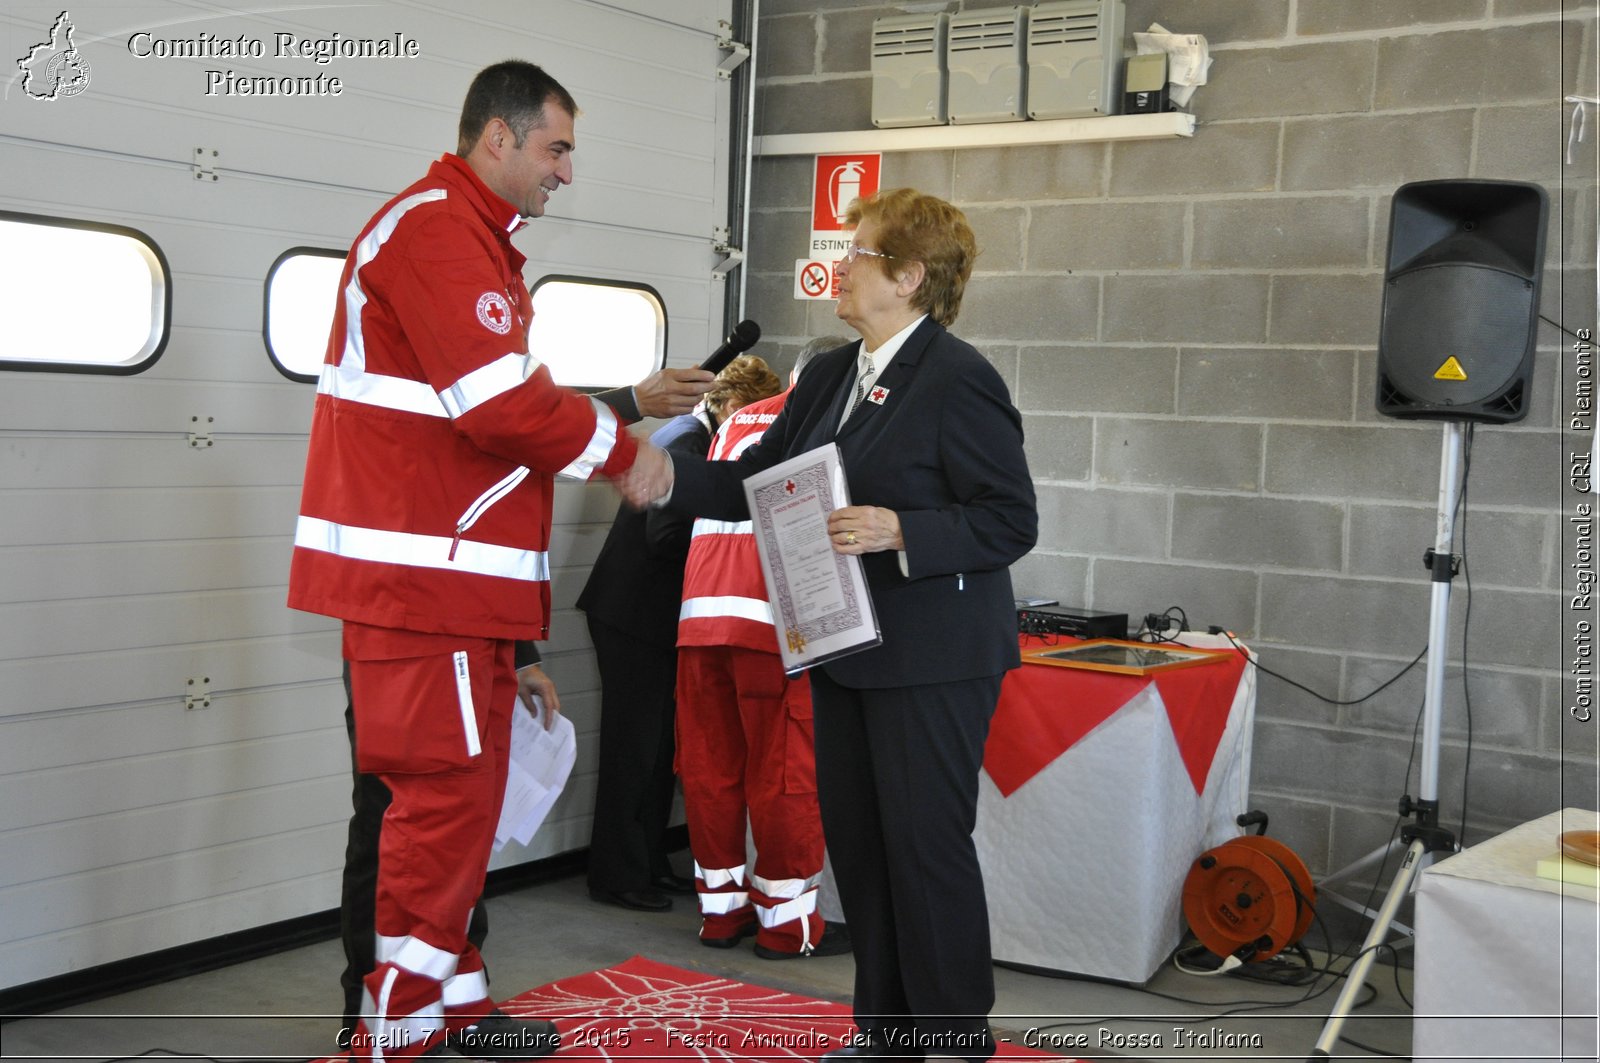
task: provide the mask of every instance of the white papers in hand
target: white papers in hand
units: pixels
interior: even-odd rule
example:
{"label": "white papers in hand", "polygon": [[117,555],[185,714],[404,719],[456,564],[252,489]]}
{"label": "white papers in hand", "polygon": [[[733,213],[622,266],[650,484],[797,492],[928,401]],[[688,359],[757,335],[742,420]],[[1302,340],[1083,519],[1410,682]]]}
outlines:
{"label": "white papers in hand", "polygon": [[545,715],[541,700],[534,696],[535,711],[531,714],[518,707],[513,710],[510,759],[506,790],[493,848],[497,851],[513,840],[523,845],[529,844],[561,793],[575,763],[576,756],[575,733],[572,723],[563,715],[555,715],[548,731],[536,721]]}

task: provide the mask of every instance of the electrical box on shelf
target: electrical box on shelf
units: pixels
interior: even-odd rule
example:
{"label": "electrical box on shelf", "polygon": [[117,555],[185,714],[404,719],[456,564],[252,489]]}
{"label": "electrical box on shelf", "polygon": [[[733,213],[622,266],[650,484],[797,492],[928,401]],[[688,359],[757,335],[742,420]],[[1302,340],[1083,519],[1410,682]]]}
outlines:
{"label": "electrical box on shelf", "polygon": [[963,11],[950,18],[947,47],[948,86],[948,113],[951,124],[1019,121],[1025,118],[1026,74],[1025,53],[1029,8],[1017,6]]}
{"label": "electrical box on shelf", "polygon": [[1121,97],[1120,78],[1123,65],[1124,0],[1058,0],[1036,5],[1029,20],[1027,38],[1027,116],[1036,119],[1091,117],[1118,114]]}
{"label": "electrical box on shelf", "polygon": [[941,13],[933,15],[896,16],[876,19],[873,24],[871,68],[872,78],[872,120],[875,127],[886,128],[946,124],[946,37],[949,15]]}
{"label": "electrical box on shelf", "polygon": [[1165,52],[1130,56],[1125,63],[1125,81],[1123,93],[1123,111],[1127,114],[1146,114],[1167,112],[1169,100],[1167,80],[1167,57]]}

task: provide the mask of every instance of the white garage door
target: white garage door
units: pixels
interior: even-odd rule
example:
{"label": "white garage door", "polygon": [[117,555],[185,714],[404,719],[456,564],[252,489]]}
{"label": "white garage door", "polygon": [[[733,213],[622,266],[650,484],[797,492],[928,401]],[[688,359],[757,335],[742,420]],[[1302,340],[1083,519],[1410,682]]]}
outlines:
{"label": "white garage door", "polygon": [[[372,212],[454,144],[459,103],[475,70],[506,57],[541,62],[578,100],[576,180],[517,240],[529,257],[528,282],[552,273],[644,284],[659,293],[667,315],[667,362],[690,365],[714,347],[724,319],[713,232],[726,223],[729,82],[716,76],[732,0],[484,0],[462,5],[409,0],[365,5],[254,5],[168,0],[131,5],[106,1],[71,6],[69,42],[59,6],[11,2],[0,15],[1,71],[43,46],[77,53],[46,72],[79,77],[45,100],[11,74],[0,103],[0,211],[116,224],[144,232],[170,267],[170,335],[158,359],[137,375],[0,371],[0,988],[335,907],[349,785],[336,625],[284,608],[286,574],[313,390],[278,373],[263,345],[263,279],[290,247],[344,249]],[[570,606],[615,505],[607,487],[564,489],[557,502],[555,629],[549,659],[580,733],[592,731],[598,700],[581,618]],[[502,864],[586,845],[592,751],[546,830]],[[99,307],[92,264],[66,259],[33,264],[79,296],[58,326],[68,336]],[[314,57],[355,47],[343,41],[386,42],[400,57]],[[297,95],[240,95],[238,84],[265,79]]]}

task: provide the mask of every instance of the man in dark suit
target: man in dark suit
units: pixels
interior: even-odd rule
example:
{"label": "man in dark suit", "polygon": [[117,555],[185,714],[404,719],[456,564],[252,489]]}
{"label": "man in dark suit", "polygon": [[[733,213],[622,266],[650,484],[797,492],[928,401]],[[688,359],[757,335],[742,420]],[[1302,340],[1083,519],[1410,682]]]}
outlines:
{"label": "man in dark suit", "polygon": [[[686,515],[660,509],[644,512],[621,506],[576,605],[585,612],[602,684],[599,764],[588,868],[588,886],[593,899],[644,912],[671,909],[670,893],[693,893],[693,881],[673,873],[663,839],[672,807],[677,624],[692,521]],[[671,420],[650,437],[654,445],[687,459],[704,458],[717,425],[747,403],[777,393],[782,383],[761,358],[748,355],[735,359],[716,378],[701,410]]]}
{"label": "man in dark suit", "polygon": [[1004,671],[1019,665],[1014,602],[1008,570],[1037,540],[1037,512],[1019,417],[997,372],[974,348],[950,334],[977,248],[962,212],[936,198],[903,188],[878,194],[851,207],[855,239],[840,266],[839,314],[863,340],[820,357],[798,383],[777,422],[737,463],[686,462],[674,456],[676,483],[626,482],[624,495],[637,505],[670,490],[670,506],[726,520],[744,516],[741,478],[829,442],[837,443],[853,504],[830,514],[827,533],[836,552],[861,556],[883,643],[811,669],[819,792],[825,836],[858,959],[853,1011],[863,1038],[827,1056],[951,1056],[980,1062],[994,1053],[986,1016],[994,1001],[985,894],[972,836],[983,747]]}

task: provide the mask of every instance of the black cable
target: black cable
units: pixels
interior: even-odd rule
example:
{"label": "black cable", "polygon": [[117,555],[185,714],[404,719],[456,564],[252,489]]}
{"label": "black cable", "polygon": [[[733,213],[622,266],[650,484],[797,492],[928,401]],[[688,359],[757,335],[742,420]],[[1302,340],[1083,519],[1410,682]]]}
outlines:
{"label": "black cable", "polygon": [[1428,652],[1426,646],[1399,672],[1366,695],[1352,700],[1339,700],[1328,697],[1299,682],[1263,666],[1250,655],[1245,647],[1235,639],[1232,633],[1221,629],[1216,629],[1215,633],[1224,635],[1245,660],[1259,671],[1289,684],[1328,704],[1336,706],[1347,706],[1361,704],[1382,692],[1412,670]]}
{"label": "black cable", "polygon": [[1161,614],[1146,614],[1139,631],[1133,636],[1133,640],[1150,643],[1175,644],[1177,638],[1164,634],[1172,624],[1164,622],[1159,630],[1150,626],[1150,621],[1153,617],[1176,623],[1179,634],[1189,630],[1189,624],[1186,614],[1180,606],[1170,606]]}
{"label": "black cable", "polygon": [[1541,313],[1539,319],[1556,328],[1563,333],[1575,339],[1584,340],[1578,334],[1568,329],[1556,321],[1548,317]]}
{"label": "black cable", "polygon": [[[1393,946],[1386,943],[1378,943],[1352,957],[1350,963],[1340,977],[1347,977],[1348,970],[1368,952],[1388,951],[1393,959],[1391,969],[1397,994],[1409,1010],[1415,1011],[1414,1004],[1406,995],[1400,982],[1400,968],[1398,955]],[[1410,1061],[1412,1057],[1395,1053],[1363,1043],[1341,1032],[1338,1036],[1338,1040],[1380,1057]],[[1371,989],[1373,995],[1366,1000],[1357,1002],[1351,1010],[1362,1007],[1376,997],[1377,991],[1368,983],[1364,983],[1364,987]]]}
{"label": "black cable", "polygon": [[1414,723],[1407,763],[1403,777],[1402,790],[1403,794],[1410,794],[1412,787],[1412,771],[1416,764],[1416,758],[1420,745],[1421,730],[1426,711],[1426,696],[1418,708]]}
{"label": "black cable", "polygon": [[[1180,606],[1171,606],[1162,615],[1169,620],[1176,619],[1178,623],[1180,633],[1189,630],[1189,622],[1185,611]],[[1174,613],[1178,614],[1174,619],[1173,615]]]}
{"label": "black cable", "polygon": [[1397,950],[1391,945],[1386,944],[1375,947],[1385,949],[1390,953],[1394,962],[1392,967],[1395,989],[1398,996],[1408,1009],[1414,1012],[1415,1008],[1414,1002],[1407,996],[1400,981],[1400,963]]}
{"label": "black cable", "polygon": [[1282,953],[1265,961],[1246,963],[1230,972],[1234,977],[1271,984],[1297,988],[1309,984],[1322,975],[1308,952],[1298,941],[1292,947],[1300,958],[1301,963],[1293,964],[1284,959]]}

